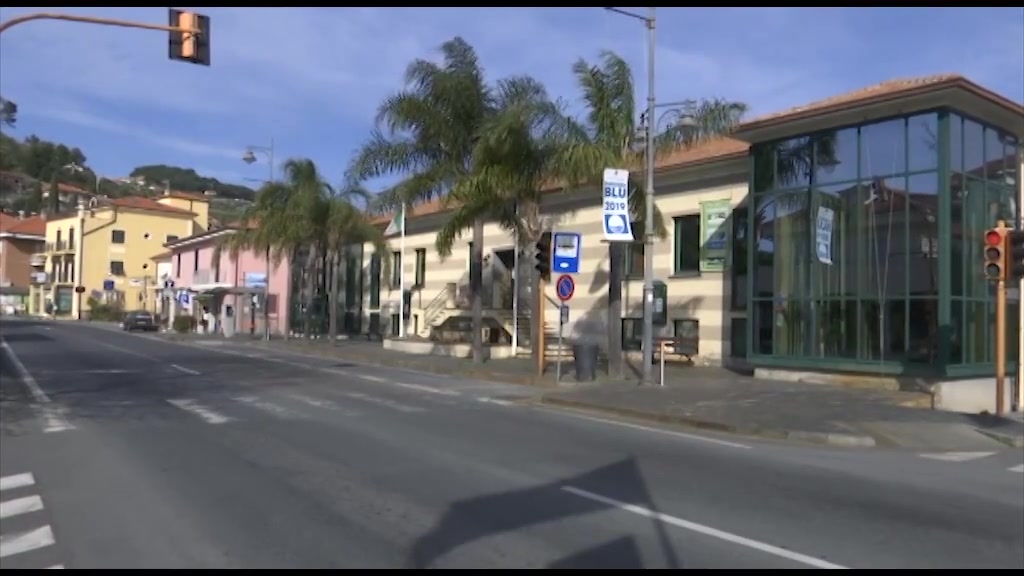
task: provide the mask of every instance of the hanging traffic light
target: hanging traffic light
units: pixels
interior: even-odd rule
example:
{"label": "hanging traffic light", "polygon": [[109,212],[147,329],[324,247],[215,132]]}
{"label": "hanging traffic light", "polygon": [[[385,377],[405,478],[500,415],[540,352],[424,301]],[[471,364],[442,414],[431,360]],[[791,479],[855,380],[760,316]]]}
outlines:
{"label": "hanging traffic light", "polygon": [[1011,230],[1007,232],[1006,244],[1007,258],[1006,263],[1008,279],[1019,280],[1024,278],[1024,230]]}
{"label": "hanging traffic light", "polygon": [[548,232],[544,232],[540,239],[535,245],[534,252],[535,268],[540,274],[541,280],[548,280],[550,277],[552,257],[551,244],[552,233]]}
{"label": "hanging traffic light", "polygon": [[1006,280],[1007,266],[1006,250],[1007,244],[1007,235],[1008,229],[998,227],[986,231],[984,238],[984,274],[986,279],[990,281],[997,281]]}
{"label": "hanging traffic light", "polygon": [[208,16],[169,8],[168,26],[188,30],[195,30],[199,32],[169,31],[169,58],[173,60],[179,60],[202,65],[210,65],[210,20]]}

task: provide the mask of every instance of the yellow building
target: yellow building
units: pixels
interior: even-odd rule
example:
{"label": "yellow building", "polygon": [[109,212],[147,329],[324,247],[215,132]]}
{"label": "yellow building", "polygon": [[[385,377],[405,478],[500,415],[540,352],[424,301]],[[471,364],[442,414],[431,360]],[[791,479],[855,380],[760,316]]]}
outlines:
{"label": "yellow building", "polygon": [[45,261],[46,282],[32,288],[44,297],[29,299],[40,302],[44,309],[30,311],[36,314],[44,313],[47,303],[52,303],[55,315],[78,318],[89,309],[89,301],[121,304],[125,309],[154,308],[154,290],[160,288],[152,258],[165,251],[164,244],[205,231],[209,224],[209,202],[201,196],[175,192],[168,192],[158,198],[130,197],[111,199],[98,199],[79,206],[76,211],[55,215],[48,220],[46,228]]}

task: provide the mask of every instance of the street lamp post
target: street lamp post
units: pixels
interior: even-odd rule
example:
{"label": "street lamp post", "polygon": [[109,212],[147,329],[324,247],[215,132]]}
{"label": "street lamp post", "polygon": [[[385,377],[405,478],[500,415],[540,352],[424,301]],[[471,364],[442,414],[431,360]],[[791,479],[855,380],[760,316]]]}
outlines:
{"label": "street lamp post", "polygon": [[[275,180],[274,143],[273,137],[270,138],[269,146],[256,146],[252,145],[248,146],[242,157],[243,161],[250,165],[257,161],[255,153],[258,152],[264,155],[267,159],[269,167],[269,177],[268,184],[272,184]],[[268,245],[265,254],[265,281],[263,309],[264,321],[264,332],[263,339],[269,342],[270,338],[269,317],[269,287],[271,275],[270,250]],[[283,330],[286,335],[288,327],[283,327]],[[277,306],[281,306],[280,297]],[[279,312],[278,316],[279,320],[281,316]]]}

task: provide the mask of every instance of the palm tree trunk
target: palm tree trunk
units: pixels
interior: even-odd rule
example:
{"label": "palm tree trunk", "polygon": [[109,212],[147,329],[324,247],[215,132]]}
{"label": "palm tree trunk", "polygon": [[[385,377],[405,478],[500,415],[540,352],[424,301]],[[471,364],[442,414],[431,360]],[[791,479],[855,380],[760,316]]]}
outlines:
{"label": "palm tree trunk", "polygon": [[306,267],[306,293],[305,297],[306,305],[306,313],[304,316],[304,335],[306,339],[310,339],[311,335],[312,321],[312,317],[314,310],[314,298],[316,293],[317,277],[318,268],[317,263],[318,254],[315,245],[311,245],[307,256]]}
{"label": "palm tree trunk", "polygon": [[337,344],[337,315],[339,308],[338,303],[339,281],[338,283],[339,259],[339,253],[336,249],[329,252],[328,268],[330,276],[328,280],[329,290],[329,327],[328,325],[329,338],[333,346]]}
{"label": "palm tree trunk", "polygon": [[609,243],[609,259],[608,318],[608,372],[611,377],[623,378],[622,325],[622,244],[616,243]]}
{"label": "palm tree trunk", "polygon": [[471,294],[473,337],[472,341],[473,359],[474,363],[482,363],[484,359],[482,330],[483,326],[482,275],[482,249],[484,230],[484,223],[481,219],[473,223],[470,274],[470,290]]}

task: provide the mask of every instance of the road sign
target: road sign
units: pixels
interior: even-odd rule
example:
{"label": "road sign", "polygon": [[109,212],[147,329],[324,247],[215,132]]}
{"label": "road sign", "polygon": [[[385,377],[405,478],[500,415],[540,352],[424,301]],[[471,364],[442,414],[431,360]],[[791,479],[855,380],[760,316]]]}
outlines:
{"label": "road sign", "polygon": [[606,168],[603,173],[602,200],[603,224],[605,239],[610,242],[631,242],[635,240],[632,233],[628,194],[629,184],[629,171],[622,169]]}
{"label": "road sign", "polygon": [[569,321],[569,313],[570,309],[568,305],[563,304],[560,308],[560,325],[566,325]]}
{"label": "road sign", "polygon": [[577,233],[557,232],[553,236],[553,250],[552,254],[554,271],[564,274],[578,274],[580,266],[581,235]]}
{"label": "road sign", "polygon": [[570,300],[573,297],[575,289],[575,283],[571,275],[560,275],[556,282],[556,290],[558,298],[563,302]]}

